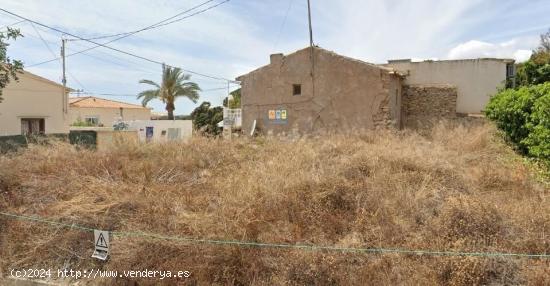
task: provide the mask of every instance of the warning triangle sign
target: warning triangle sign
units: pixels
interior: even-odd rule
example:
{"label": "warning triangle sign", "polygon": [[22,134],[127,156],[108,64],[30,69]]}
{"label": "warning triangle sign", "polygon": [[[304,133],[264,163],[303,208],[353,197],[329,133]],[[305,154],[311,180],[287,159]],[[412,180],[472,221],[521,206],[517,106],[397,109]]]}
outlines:
{"label": "warning triangle sign", "polygon": [[98,238],[96,242],[96,247],[108,248],[107,242],[104,237],[103,234],[104,233],[100,233]]}

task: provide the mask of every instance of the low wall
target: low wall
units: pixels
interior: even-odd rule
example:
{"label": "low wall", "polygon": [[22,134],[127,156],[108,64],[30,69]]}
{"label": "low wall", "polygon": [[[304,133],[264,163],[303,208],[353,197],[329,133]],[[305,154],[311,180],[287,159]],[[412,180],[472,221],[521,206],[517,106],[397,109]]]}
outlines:
{"label": "low wall", "polygon": [[106,149],[110,148],[114,144],[121,143],[131,141],[138,141],[138,133],[135,131],[117,131],[110,129],[101,129],[93,130],[89,129],[87,130],[71,130],[69,137],[70,137],[70,143],[76,145],[94,149]]}
{"label": "low wall", "polygon": [[128,130],[136,131],[140,141],[145,142],[162,142],[187,140],[192,137],[193,125],[191,120],[137,120],[135,121],[129,121],[125,122],[128,126]]}
{"label": "low wall", "polygon": [[449,119],[456,118],[457,94],[457,87],[449,85],[406,85],[403,89],[403,113],[405,126],[414,128],[423,126],[430,125],[442,119]]}
{"label": "low wall", "polygon": [[97,136],[96,139],[96,149],[101,150],[108,149],[115,144],[121,144],[125,142],[138,142],[138,133],[135,131],[96,131]]}

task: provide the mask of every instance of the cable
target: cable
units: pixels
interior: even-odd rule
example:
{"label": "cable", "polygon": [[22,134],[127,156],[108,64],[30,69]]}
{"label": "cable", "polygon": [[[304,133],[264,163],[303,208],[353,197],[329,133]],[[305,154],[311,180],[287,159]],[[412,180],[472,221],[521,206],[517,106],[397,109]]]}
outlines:
{"label": "cable", "polygon": [[[96,50],[96,52],[103,54],[107,56],[117,58],[115,59],[120,59],[125,62],[123,62],[113,61],[108,59],[97,56],[91,55],[93,54],[83,53],[82,55],[102,61],[108,63],[116,65],[134,70],[138,70],[147,73],[157,75],[158,75],[160,70],[147,67],[136,62],[128,59],[124,59],[116,55]],[[78,43],[79,42],[73,42],[76,44],[85,47],[85,46]],[[72,49],[67,48],[67,49],[72,51]],[[129,64],[134,64],[132,65]]]}
{"label": "cable", "polygon": [[[96,59],[100,61],[127,68],[133,70],[139,71],[150,74],[158,75],[159,72],[152,69],[147,70],[145,67],[135,62],[126,59],[125,61],[127,62],[126,64],[106,59],[96,56],[89,54],[82,54],[85,56]],[[21,33],[26,37],[30,37],[38,39],[40,39],[40,38],[29,33],[22,31]],[[44,39],[47,43],[55,45],[57,45],[58,44]],[[119,58],[118,56],[110,54],[104,53],[105,54],[112,57]],[[129,65],[127,63],[131,63],[137,65],[138,67],[133,66]],[[67,48],[67,50],[72,50],[69,48]],[[40,30],[38,27],[33,27],[36,28]],[[69,75],[71,76],[70,72]],[[28,68],[28,66],[25,67]],[[31,24],[33,23],[28,23]],[[215,81],[218,82],[220,81]]]}
{"label": "cable", "polygon": [[[138,70],[143,72],[158,75],[158,69],[153,70],[152,68],[148,68],[134,61],[128,59],[124,59],[123,58],[124,63],[120,62],[113,61],[90,54],[84,53],[82,55],[99,60],[104,62],[109,63],[123,67],[129,68],[134,70]],[[101,51],[95,51],[101,53],[105,55],[119,59],[122,59],[119,56]],[[33,27],[47,33],[49,31],[33,25]],[[76,44],[85,48],[89,48],[77,42],[73,42]],[[25,32],[23,34],[27,36],[38,38]],[[49,43],[55,45],[59,44],[51,41],[45,40]],[[67,50],[73,51],[71,48],[67,47]],[[134,64],[136,66],[128,65],[128,63]],[[28,23],[31,24],[33,23]]]}
{"label": "cable", "polygon": [[[136,97],[139,95],[137,94],[127,94],[107,93],[100,93],[81,91],[83,92],[74,92],[82,95],[87,95],[94,96],[92,95],[107,96],[126,97]],[[223,90],[227,90],[227,87],[221,87],[219,88],[205,89],[198,92],[209,92]]]}
{"label": "cable", "polygon": [[[55,56],[55,54],[51,48],[48,44],[44,39],[40,33],[36,28],[32,22],[31,21],[31,25],[37,34],[40,39],[53,56]],[[86,89],[82,83],[69,71],[67,71],[67,72],[72,79],[83,89]],[[60,64],[62,64],[61,61],[60,59]]]}
{"label": "cable", "polygon": [[[196,9],[214,0],[210,0],[203,3],[167,19],[155,24],[139,30],[123,34],[125,35],[102,44],[97,44],[96,46],[92,47],[73,53],[65,56],[68,57],[80,54],[95,49],[100,46],[107,47],[105,45],[119,40],[130,36],[139,32],[163,26],[186,19],[191,17],[205,12],[221,5],[231,0],[226,0],[215,5],[182,18],[166,23],[159,25],[159,24],[179,16],[180,15]],[[183,71],[210,78],[220,80],[228,80],[225,79],[214,77],[204,74],[182,69]],[[32,67],[48,63],[56,60],[60,57],[55,57],[57,58],[35,64],[30,65],[27,67]],[[79,37],[75,37],[78,39],[94,43],[89,39],[84,39]],[[106,36],[107,37],[112,37],[116,35]],[[154,63],[159,63],[158,61]]]}
{"label": "cable", "polygon": [[287,10],[285,14],[284,19],[278,33],[274,47],[274,51],[277,48],[280,38],[281,35],[285,25],[294,0],[289,0],[289,4]]}
{"label": "cable", "polygon": [[[190,243],[197,244],[224,245],[243,247],[290,249],[314,251],[333,251],[345,253],[363,253],[386,254],[391,253],[395,254],[412,255],[443,256],[474,257],[508,257],[532,259],[550,259],[550,254],[534,254],[516,253],[494,252],[473,252],[451,251],[416,250],[392,248],[360,248],[305,244],[270,243],[266,243],[251,241],[231,240],[209,239],[188,237],[170,236],[149,233],[139,231],[135,232],[115,231],[109,231],[113,236],[122,237],[137,237]],[[94,232],[96,229],[75,224],[64,223],[42,218],[12,214],[10,213],[0,212],[0,214],[8,218],[41,223],[89,232]]]}
{"label": "cable", "polygon": [[[139,30],[133,32],[125,33],[122,36],[107,42],[103,43],[105,45],[125,38],[140,32],[143,31],[163,26],[179,21],[189,18],[196,15],[207,11],[225,3],[230,1],[231,0],[227,0],[218,4],[208,8],[182,18],[166,23],[159,25],[155,25]],[[68,57],[76,55],[95,49],[100,46],[95,46],[84,50],[67,55],[66,57]],[[190,11],[195,9],[209,2],[213,1],[214,0],[210,0],[193,8],[186,11]],[[85,41],[89,41],[89,39],[84,39]],[[108,37],[113,37],[111,36],[105,36]],[[46,62],[42,62],[44,63],[48,62],[47,60]]]}
{"label": "cable", "polygon": [[[35,21],[19,15],[6,10],[0,7],[0,10],[6,13],[33,23],[48,29],[76,38],[86,41],[105,48],[136,58],[149,62],[161,65],[165,64],[164,63],[141,56],[128,52],[109,46],[91,40],[87,40],[81,37],[54,27],[49,26]],[[227,79],[225,78],[204,74],[181,68],[179,68],[183,71],[200,76],[224,81],[235,82],[234,80]],[[35,66],[44,63],[38,63],[40,64],[35,64],[27,67]],[[174,67],[169,65],[165,66]],[[54,60],[50,60],[49,63]]]}
{"label": "cable", "polygon": [[[209,0],[175,15],[162,21],[158,22],[154,24],[141,29],[129,32],[115,34],[102,36],[92,38],[88,38],[85,40],[95,40],[114,37],[124,36],[114,40],[118,40],[140,32],[160,27],[175,22],[171,22],[163,25],[164,23],[180,16],[203,6],[215,0]],[[192,15],[191,16],[204,12],[220,5],[231,0],[227,0],[211,8],[206,9]],[[72,41],[77,41],[81,39],[69,39]],[[186,18],[182,18],[175,21],[180,21]]]}
{"label": "cable", "polygon": [[[84,53],[82,55],[102,61],[108,63],[133,70],[139,71],[150,74],[154,75],[158,75],[160,70],[149,68],[136,62],[129,59],[124,59],[117,55],[108,53],[103,51],[96,50],[97,53],[100,53],[113,58],[120,59],[125,62],[114,61],[90,54]],[[201,81],[214,82],[219,83],[219,80],[203,79],[199,78],[195,81]],[[34,38],[39,39],[38,37],[24,31],[22,33],[26,36]],[[87,47],[78,42],[72,42],[82,47],[87,48]],[[32,27],[38,29],[44,32],[48,32],[44,29],[39,27]],[[58,44],[51,41],[45,40],[51,44],[56,45]],[[67,50],[71,51],[73,50],[67,47]],[[26,68],[33,67],[32,66],[26,66]]]}
{"label": "cable", "polygon": [[12,24],[7,25],[0,27],[0,30],[2,30],[11,26],[13,26],[24,22],[27,20],[22,20],[17,22],[16,22]]}

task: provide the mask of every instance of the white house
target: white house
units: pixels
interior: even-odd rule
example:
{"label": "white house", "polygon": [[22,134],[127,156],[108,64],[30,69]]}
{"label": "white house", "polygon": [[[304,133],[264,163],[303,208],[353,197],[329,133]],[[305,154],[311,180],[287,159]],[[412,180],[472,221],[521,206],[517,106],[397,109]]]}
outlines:
{"label": "white house", "polygon": [[26,71],[18,75],[19,81],[11,81],[2,92],[3,101],[0,104],[0,136],[4,136],[28,134],[66,134],[69,132],[68,115],[68,94],[71,89],[64,89],[63,85],[52,81]]}
{"label": "white house", "polygon": [[151,120],[151,109],[138,105],[90,96],[84,97],[73,97],[69,98],[69,119],[70,124],[84,123],[88,125],[112,127],[114,123],[119,121],[142,120]]}

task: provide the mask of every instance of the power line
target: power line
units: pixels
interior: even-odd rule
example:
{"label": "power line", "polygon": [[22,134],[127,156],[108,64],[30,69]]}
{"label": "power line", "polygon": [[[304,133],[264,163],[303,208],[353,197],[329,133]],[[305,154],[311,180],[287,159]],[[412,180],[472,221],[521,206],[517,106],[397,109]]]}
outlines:
{"label": "power line", "polygon": [[[36,28],[33,23],[30,23],[33,28],[37,34],[40,39],[52,55],[55,56],[55,54],[51,48],[45,40],[40,33]],[[69,76],[83,89],[86,89],[82,83],[70,72],[68,72]]]}
{"label": "power line", "polygon": [[[215,0],[209,0],[175,15],[166,19],[146,27],[141,29],[129,32],[115,34],[102,36],[92,38],[88,38],[85,40],[95,40],[107,38],[124,36],[114,40],[118,40],[140,32],[156,28],[185,19],[189,17],[206,11],[216,7],[226,2],[231,1],[229,0],[225,1],[219,4],[198,12],[194,14],[174,21],[169,23],[163,24],[169,21],[182,15],[199,8]],[[78,38],[73,40],[79,40]]]}
{"label": "power line", "polygon": [[24,22],[27,20],[22,20],[11,24],[0,27],[0,30],[2,30],[11,26],[13,26]]}
{"label": "power line", "polygon": [[[96,45],[136,58],[149,62],[161,65],[165,64],[164,63],[125,51],[90,40],[87,40],[81,37],[54,27],[49,26],[41,23],[19,15],[6,10],[0,7],[0,10],[6,13],[33,23],[43,27],[57,32],[63,34],[89,42]],[[187,69],[179,68],[183,71],[200,76],[224,81],[235,82],[235,81],[228,79],[196,72]],[[27,67],[37,66],[36,65],[32,65]],[[167,65],[166,66],[172,67],[174,66]]]}
{"label": "power line", "polygon": [[[85,91],[81,92],[73,92],[81,95],[88,95],[92,96],[94,95],[103,96],[107,96],[126,97],[136,97],[139,95],[137,94],[129,94],[109,93],[104,93],[88,92]],[[205,89],[200,91],[198,92],[210,92],[214,91],[227,90],[227,87],[220,87],[218,88]]]}
{"label": "power line", "polygon": [[[101,61],[115,65],[116,65],[129,69],[151,74],[158,74],[158,71],[153,71],[153,69],[145,69],[145,66],[139,64],[133,61],[131,61],[125,58],[125,62],[130,63],[131,63],[137,66],[137,67],[122,63],[114,61],[109,60],[98,56],[95,56],[91,54],[82,54],[85,56]],[[23,31],[22,34],[26,37],[30,37],[38,39],[40,39],[39,37]],[[103,52],[99,52],[112,57],[119,58],[118,56],[112,54],[108,54]],[[44,39],[47,42],[54,45],[57,45],[57,43]],[[37,27],[33,27],[43,31],[45,31]],[[24,67],[28,69],[29,66]],[[67,49],[70,50],[72,49]],[[218,82],[220,81],[215,81]]]}
{"label": "power line", "polygon": [[[113,58],[121,59],[126,63],[130,63],[135,65],[139,67],[136,67],[132,66],[119,62],[113,61],[97,56],[95,56],[91,54],[83,53],[83,55],[89,57],[102,61],[123,67],[129,68],[142,71],[148,73],[154,74],[158,74],[158,70],[154,70],[151,68],[146,69],[146,67],[136,62],[132,61],[128,59],[123,59],[120,57],[116,55],[107,53],[102,51],[98,51],[96,52],[101,53],[110,57],[115,57]],[[74,42],[76,44],[83,47],[84,48],[88,48],[88,47],[81,44],[82,43]],[[38,27],[34,27],[36,28],[43,31],[43,32],[47,32],[48,30]],[[51,41],[46,41],[57,46],[58,44]],[[36,37],[31,34],[25,34],[32,37]],[[72,51],[74,51],[72,49],[68,48],[66,49]],[[28,67],[30,66],[25,66]]]}
{"label": "power line", "polygon": [[[138,70],[147,73],[154,74],[158,74],[158,72],[153,72],[151,68],[151,70],[147,70],[140,67],[135,67],[123,64],[98,57],[88,54],[83,55],[94,58],[98,60],[113,64],[119,66],[123,66],[127,68]],[[74,93],[95,95],[114,96],[130,96],[134,97],[138,95],[132,94],[124,94],[102,93],[97,93],[90,91],[84,92],[84,90],[89,90],[80,83],[80,86],[83,90]],[[23,32],[24,35],[32,38],[39,39],[51,44],[55,45],[58,44],[47,40],[42,37],[38,37],[27,32]],[[40,90],[22,89],[11,89],[16,90],[34,92],[45,92]],[[69,70],[68,72],[70,77],[78,84],[80,82]],[[202,90],[202,92],[208,92],[218,90],[226,89],[226,87],[221,88],[209,89]],[[28,23],[35,29],[42,30],[38,27],[35,27],[32,23]],[[128,62],[139,66],[139,64],[135,62],[126,60]],[[104,53],[107,55],[112,56],[118,58],[118,56],[113,55]],[[231,88],[237,87],[239,85],[236,85]],[[53,53],[53,52],[50,48],[50,52]]]}
{"label": "power line", "polygon": [[[214,0],[209,0],[192,8],[178,14],[169,18],[147,27],[136,31],[125,33],[119,35],[124,35],[117,38],[102,44],[105,47],[104,45],[123,39],[140,32],[151,29],[163,26],[186,19],[191,17],[205,12],[221,5],[231,0],[226,0],[208,8],[197,12],[182,18],[166,23],[165,22],[205,5],[206,4]],[[101,45],[97,45],[65,56],[68,57],[84,53],[97,48]],[[56,60],[60,58],[56,56],[56,59],[49,60],[28,66],[28,67],[32,67],[48,63]],[[81,40],[91,42],[93,43],[91,39],[97,39],[102,37],[96,37],[98,38],[84,39],[73,39],[76,40]],[[194,71],[184,70],[187,72],[192,73],[203,76],[207,76],[206,75],[193,72]],[[112,37],[117,35],[104,36],[107,37]]]}
{"label": "power line", "polygon": [[[103,43],[103,45],[107,44],[123,39],[140,32],[143,31],[163,26],[185,19],[207,11],[231,0],[227,0],[214,6],[213,6],[206,9],[176,20],[171,22],[165,23],[161,25],[156,24],[136,31],[122,34],[123,35],[115,39]],[[65,56],[68,57],[76,55],[95,49],[99,47],[97,45]],[[214,0],[210,0],[181,13],[185,13],[191,11]],[[55,60],[54,59],[47,61],[32,65],[34,66],[46,63]],[[85,41],[89,41],[92,39],[82,39]],[[106,37],[112,37],[115,35],[105,36]],[[101,38],[103,37],[91,38],[94,39]],[[78,39],[73,39],[72,41],[80,40]],[[166,20],[159,22],[160,24]],[[168,18],[170,19],[174,17]]]}
{"label": "power line", "polygon": [[274,47],[274,49],[276,49],[278,45],[280,38],[281,35],[285,25],[294,0],[289,0],[289,4],[287,9],[281,26],[280,27],[276,40]]}
{"label": "power line", "polygon": [[[83,53],[82,55],[115,65],[133,70],[155,75],[159,75],[159,70],[150,68],[135,61],[125,58],[120,57],[120,56],[102,51],[96,50],[96,52],[114,58],[119,59],[124,62],[109,60],[105,58],[86,53]],[[207,79],[203,79],[199,78],[195,81],[201,81],[214,82],[219,83],[219,80]],[[39,39],[38,37],[26,32],[23,32],[24,35],[34,38]],[[47,30],[40,27],[33,27],[44,32],[47,32]],[[82,44],[78,42],[72,42],[84,48],[88,48]],[[55,45],[59,45],[51,41],[45,40],[49,43]],[[26,66],[26,68],[33,67],[32,66]],[[72,49],[68,48],[66,49],[72,51]]]}
{"label": "power line", "polygon": [[[82,55],[115,65],[133,70],[155,75],[159,74],[158,70],[142,65],[135,61],[129,59],[123,58],[117,55],[105,52],[105,51],[96,50],[97,53],[100,53],[113,58],[120,59],[125,62],[112,61],[102,57],[96,56],[92,54],[84,53]],[[204,79],[198,78],[193,81],[204,82],[214,82],[219,83],[219,80],[215,79]],[[27,24],[32,25],[33,29],[37,29],[48,34],[48,30],[43,28],[34,26],[31,22]],[[22,31],[25,37],[30,37],[40,39],[36,36],[28,32]],[[59,44],[45,39],[43,39],[47,42],[53,45],[57,45]],[[72,42],[84,48],[88,47],[78,42]],[[33,65],[25,66],[25,68],[33,67]],[[68,47],[67,50],[74,51]],[[232,81],[232,84],[237,84],[236,82]]]}
{"label": "power line", "polygon": [[[290,249],[308,251],[329,251],[345,253],[387,254],[415,255],[419,255],[443,257],[499,257],[518,258],[546,260],[550,259],[550,254],[545,253],[541,254],[516,253],[502,252],[468,252],[448,250],[441,251],[435,250],[420,250],[395,248],[355,247],[346,247],[326,245],[304,244],[274,243],[269,243],[253,241],[248,241],[224,239],[210,239],[193,237],[168,236],[138,231],[109,231],[113,236],[120,237],[136,237],[146,239],[154,239],[195,244],[216,245],[224,245],[240,247],[283,249]],[[60,227],[79,230],[85,232],[94,232],[96,229],[82,225],[65,223],[39,217],[27,216],[1,212],[0,215],[12,219],[46,224],[52,227]]]}

